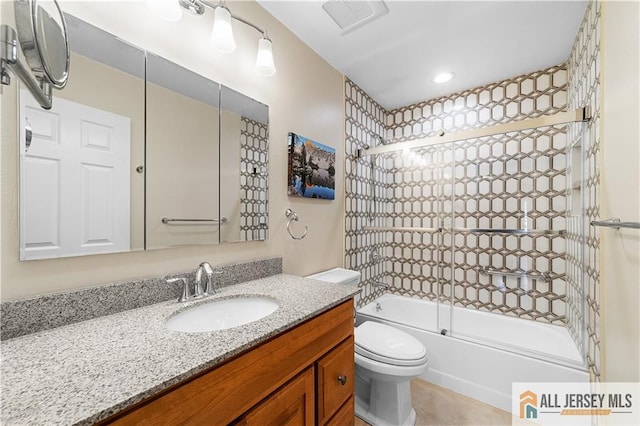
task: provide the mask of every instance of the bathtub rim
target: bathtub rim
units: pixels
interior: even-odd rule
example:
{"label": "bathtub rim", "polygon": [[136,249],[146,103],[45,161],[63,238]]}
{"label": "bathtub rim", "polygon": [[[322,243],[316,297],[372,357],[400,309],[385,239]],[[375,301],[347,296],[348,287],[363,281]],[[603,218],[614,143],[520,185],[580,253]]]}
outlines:
{"label": "bathtub rim", "polygon": [[[466,342],[472,344],[491,348],[509,353],[515,355],[533,358],[539,361],[549,363],[563,367],[573,369],[582,372],[588,372],[588,367],[584,358],[580,361],[569,359],[530,349],[522,348],[518,348],[499,341],[488,339],[475,339],[469,336],[456,334],[454,328],[454,334],[447,333],[445,336]],[[380,321],[385,321],[390,323],[404,326],[414,330],[439,335],[443,334],[438,330],[433,330],[414,326],[414,325],[392,320],[385,317],[376,316],[362,311],[366,309],[371,311],[375,308],[375,304],[382,299],[393,297],[407,298],[413,301],[435,303],[434,301],[414,298],[395,294],[386,293],[356,310],[356,324],[360,323],[359,317],[363,317],[367,320]],[[557,325],[542,323],[538,325],[561,327]],[[488,315],[492,313],[482,311],[474,310]],[[454,306],[454,308],[466,309],[464,307]]]}

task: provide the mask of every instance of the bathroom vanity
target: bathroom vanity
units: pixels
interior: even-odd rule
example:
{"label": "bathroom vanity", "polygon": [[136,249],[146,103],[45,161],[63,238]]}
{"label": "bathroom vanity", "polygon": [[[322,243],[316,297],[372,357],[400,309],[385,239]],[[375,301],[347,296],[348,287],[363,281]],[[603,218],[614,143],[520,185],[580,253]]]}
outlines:
{"label": "bathroom vanity", "polygon": [[[3,425],[30,424],[68,425],[109,424],[298,424],[302,425],[349,424],[354,421],[354,376],[353,297],[358,291],[357,287],[333,284],[284,274],[279,274],[221,288],[217,294],[206,299],[182,303],[173,300],[129,310],[2,341],[0,421]],[[280,305],[275,312],[257,321],[224,330],[196,333],[171,331],[165,324],[169,318],[191,306],[223,299],[255,296],[273,298]]]}
{"label": "bathroom vanity", "polygon": [[313,425],[317,416],[317,424],[347,425],[354,422],[354,367],[353,302],[349,300],[282,334],[194,378],[178,384],[160,395],[146,400],[126,411],[106,420],[102,424],[126,425],[130,424],[145,425],[174,424],[225,424],[234,423],[246,425],[286,424]]}

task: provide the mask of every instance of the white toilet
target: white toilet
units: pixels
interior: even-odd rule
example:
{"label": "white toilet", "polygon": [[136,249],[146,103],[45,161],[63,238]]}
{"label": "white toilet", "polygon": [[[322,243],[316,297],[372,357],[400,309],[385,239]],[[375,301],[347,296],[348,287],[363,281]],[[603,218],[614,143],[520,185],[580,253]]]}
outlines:
{"label": "white toilet", "polygon": [[[396,328],[376,322],[366,321],[355,329],[356,400],[356,415],[368,423],[377,426],[415,425],[416,413],[411,405],[410,380],[417,377],[426,371],[429,366],[425,346],[414,337]],[[338,268],[307,276],[322,281],[345,284],[356,285],[360,282],[360,272]]]}

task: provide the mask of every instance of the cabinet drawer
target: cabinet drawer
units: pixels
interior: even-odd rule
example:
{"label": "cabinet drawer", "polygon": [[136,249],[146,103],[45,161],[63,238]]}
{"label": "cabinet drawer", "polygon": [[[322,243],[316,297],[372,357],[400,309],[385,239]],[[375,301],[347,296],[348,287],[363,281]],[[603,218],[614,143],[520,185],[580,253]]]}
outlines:
{"label": "cabinet drawer", "polygon": [[354,398],[352,395],[347,401],[338,411],[326,424],[326,426],[355,426],[355,411]]}
{"label": "cabinet drawer", "polygon": [[239,425],[245,426],[313,426],[314,422],[314,377],[313,368],[309,368],[281,388],[274,394],[249,412],[239,423]]}
{"label": "cabinet drawer", "polygon": [[333,415],[354,393],[354,383],[355,379],[354,372],[355,367],[354,360],[354,340],[352,335],[336,347],[317,362],[317,384],[318,400],[317,415],[319,424],[325,424]]}

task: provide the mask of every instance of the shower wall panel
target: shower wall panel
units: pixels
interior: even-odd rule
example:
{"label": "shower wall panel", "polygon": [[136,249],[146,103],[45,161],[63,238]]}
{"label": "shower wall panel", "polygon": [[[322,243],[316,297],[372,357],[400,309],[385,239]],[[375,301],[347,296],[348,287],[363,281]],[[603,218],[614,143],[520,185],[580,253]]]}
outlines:
{"label": "shower wall panel", "polygon": [[[568,326],[580,348],[586,346],[587,362],[592,380],[600,380],[600,345],[599,254],[600,237],[598,228],[588,224],[599,217],[599,199],[600,111],[600,27],[601,5],[600,1],[590,1],[571,53],[568,63],[568,108],[590,106],[591,120],[585,125],[586,129],[580,124],[569,125],[569,141],[578,144],[571,154],[579,158],[571,163],[582,165],[581,175],[577,167],[572,168],[569,182],[577,182],[579,186],[572,185],[570,195],[572,201],[568,242],[568,266],[574,272],[569,274],[568,296],[569,316]],[[582,329],[583,320],[586,315],[586,330]],[[586,297],[586,311],[581,310]],[[584,276],[584,285],[580,282]]]}
{"label": "shower wall panel", "polygon": [[383,253],[385,236],[383,232],[364,230],[368,226],[382,226],[384,223],[387,205],[385,187],[386,173],[383,168],[383,158],[358,158],[358,150],[378,145],[385,133],[384,124],[385,110],[351,81],[345,77],[345,225],[345,268],[361,271],[362,280],[360,285],[363,289],[356,303],[360,307],[384,293],[383,288],[372,285],[384,281],[384,270]]}

